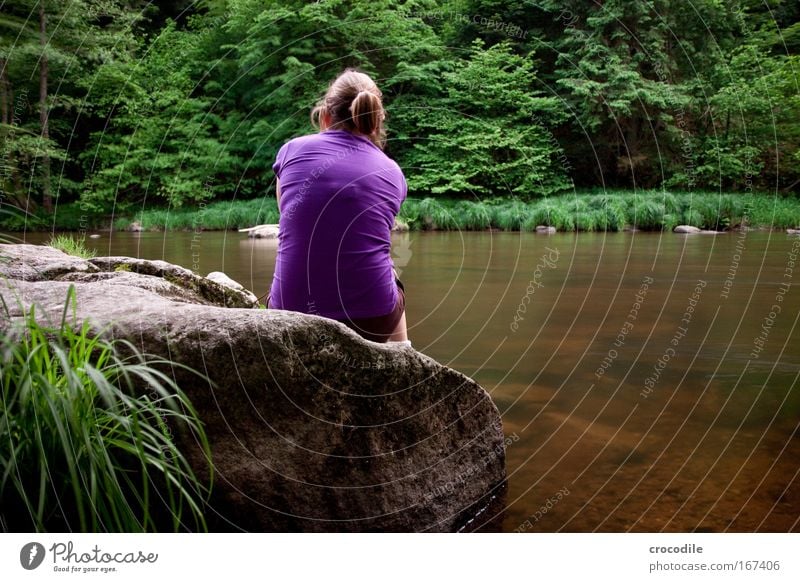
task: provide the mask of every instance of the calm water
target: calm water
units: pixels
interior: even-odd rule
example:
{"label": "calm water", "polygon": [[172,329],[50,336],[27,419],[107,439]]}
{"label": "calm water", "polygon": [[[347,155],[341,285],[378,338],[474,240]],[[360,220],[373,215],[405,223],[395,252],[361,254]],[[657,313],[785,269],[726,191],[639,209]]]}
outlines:
{"label": "calm water", "polygon": [[[764,232],[693,236],[641,233],[536,235],[513,233],[454,233],[396,234],[395,253],[406,288],[410,337],[417,349],[475,378],[490,392],[502,414],[506,434],[514,441],[508,448],[509,491],[503,522],[504,531],[797,531],[800,527],[800,439],[797,431],[800,420],[800,334],[796,328],[800,314],[800,252],[800,237]],[[220,269],[261,296],[269,287],[277,243],[251,240],[238,233],[203,232],[197,249],[191,249],[191,233],[119,233],[89,242],[101,253],[164,259],[204,273]],[[46,237],[34,235],[28,241],[40,242]]]}

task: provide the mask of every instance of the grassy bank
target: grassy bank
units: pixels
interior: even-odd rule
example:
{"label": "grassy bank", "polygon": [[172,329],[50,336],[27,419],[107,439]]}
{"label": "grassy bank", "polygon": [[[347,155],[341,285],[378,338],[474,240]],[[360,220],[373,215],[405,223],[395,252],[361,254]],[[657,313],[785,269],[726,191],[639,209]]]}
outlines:
{"label": "grassy bank", "polygon": [[552,226],[561,231],[618,231],[630,227],[646,230],[670,230],[681,223],[705,229],[720,230],[744,225],[767,228],[796,228],[800,222],[800,200],[783,198],[779,199],[765,195],[751,195],[707,193],[681,193],[608,191],[604,192],[585,192],[527,202],[505,198],[480,201],[460,201],[431,199],[409,200],[405,203],[400,215],[412,230],[423,229],[454,230],[482,230],[490,228],[512,231],[532,231],[539,225]]}
{"label": "grassy bank", "polygon": [[[483,230],[491,228],[510,231],[531,231],[540,225],[552,226],[561,231],[617,231],[632,227],[644,230],[670,230],[681,223],[705,229],[722,230],[746,224],[753,227],[783,229],[800,227],[800,199],[776,197],[764,194],[676,193],[658,191],[601,191],[597,190],[527,201],[504,197],[485,199],[481,201],[425,198],[409,198],[402,207],[399,218],[413,230]],[[214,230],[235,229],[278,222],[279,215],[275,199],[271,198],[215,202],[170,210],[155,208],[115,218],[79,215],[76,211],[77,205],[63,205],[48,224],[28,223],[28,230],[55,230],[106,229],[113,223],[114,230],[127,230],[136,222],[143,230]],[[5,230],[21,230],[20,224],[0,224]]]}
{"label": "grassy bank", "polygon": [[271,197],[267,198],[244,200],[211,202],[206,204],[176,209],[149,209],[131,216],[124,216],[114,220],[114,229],[119,230],[128,229],[136,221],[143,230],[220,230],[244,228],[261,224],[273,224],[278,222],[279,214],[276,200]]}
{"label": "grassy bank", "polygon": [[261,199],[211,202],[177,208],[149,208],[143,211],[119,213],[115,216],[89,212],[76,203],[60,204],[52,215],[36,214],[25,214],[8,208],[0,209],[0,230],[11,231],[87,231],[108,230],[111,226],[115,230],[128,230],[136,222],[141,229],[154,231],[171,230],[219,230],[243,228],[260,224],[277,223],[279,215],[275,198]]}

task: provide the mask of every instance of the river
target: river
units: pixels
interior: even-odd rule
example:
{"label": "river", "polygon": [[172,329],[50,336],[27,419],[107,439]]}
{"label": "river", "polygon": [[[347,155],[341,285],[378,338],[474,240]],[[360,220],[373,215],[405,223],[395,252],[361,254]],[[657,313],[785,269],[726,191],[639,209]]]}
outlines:
{"label": "river", "polygon": [[[501,413],[510,444],[506,450],[509,479],[505,512],[498,517],[504,531],[797,531],[800,527],[800,439],[797,432],[800,420],[800,336],[796,328],[800,314],[800,238],[779,232],[754,232],[680,236],[672,233],[592,233],[544,235],[490,232],[419,232],[394,235],[394,256],[407,290],[408,333],[416,349],[476,379],[489,391]],[[87,242],[100,253],[168,260],[205,274],[219,269],[260,295],[267,291],[274,265],[276,241],[251,240],[238,233],[117,233]],[[29,242],[43,242],[45,235],[28,235]]]}

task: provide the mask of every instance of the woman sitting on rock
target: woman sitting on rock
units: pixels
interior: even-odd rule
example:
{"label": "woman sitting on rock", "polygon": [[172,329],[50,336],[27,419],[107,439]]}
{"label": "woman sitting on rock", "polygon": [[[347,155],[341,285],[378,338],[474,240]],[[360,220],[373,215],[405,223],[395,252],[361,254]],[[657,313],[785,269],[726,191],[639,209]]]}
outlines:
{"label": "woman sitting on rock", "polygon": [[382,93],[369,75],[348,69],[332,82],[325,96],[311,112],[311,122],[321,132],[292,139],[280,148],[273,166],[280,212],[279,241],[275,270],[267,307],[313,314],[341,321],[365,338],[377,342],[407,342],[404,287],[397,277],[391,258],[391,229],[408,189],[401,168],[383,152],[385,137]]}

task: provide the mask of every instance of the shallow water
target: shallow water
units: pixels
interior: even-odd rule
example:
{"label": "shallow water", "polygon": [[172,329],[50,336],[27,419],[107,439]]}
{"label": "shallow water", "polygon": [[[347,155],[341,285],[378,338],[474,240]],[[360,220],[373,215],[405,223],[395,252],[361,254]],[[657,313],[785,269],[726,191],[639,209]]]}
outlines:
{"label": "shallow water", "polygon": [[[395,235],[394,255],[406,287],[410,338],[417,349],[475,378],[490,392],[502,415],[505,431],[512,441],[507,450],[509,480],[505,512],[497,517],[504,531],[797,531],[800,527],[800,440],[797,433],[800,420],[800,339],[797,327],[800,308],[800,237],[764,232],[685,236],[668,233],[559,234],[439,232]],[[260,295],[267,291],[274,264],[276,241],[250,240],[240,233],[118,233],[88,242],[101,253],[165,259],[204,274],[219,269]],[[43,242],[45,235],[29,235],[29,242]]]}

